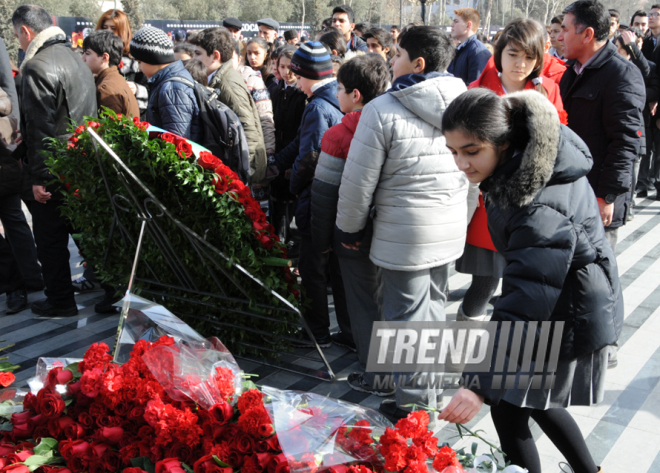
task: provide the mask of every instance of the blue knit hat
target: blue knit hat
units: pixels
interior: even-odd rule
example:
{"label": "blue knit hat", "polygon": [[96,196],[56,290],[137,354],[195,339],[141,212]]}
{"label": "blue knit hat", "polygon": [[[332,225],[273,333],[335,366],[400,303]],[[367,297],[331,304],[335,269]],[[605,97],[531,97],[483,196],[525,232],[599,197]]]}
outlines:
{"label": "blue knit hat", "polygon": [[333,76],[333,68],[330,54],[322,43],[315,41],[311,41],[302,45],[294,54],[291,60],[290,69],[296,74],[302,77],[313,80],[322,80]]}

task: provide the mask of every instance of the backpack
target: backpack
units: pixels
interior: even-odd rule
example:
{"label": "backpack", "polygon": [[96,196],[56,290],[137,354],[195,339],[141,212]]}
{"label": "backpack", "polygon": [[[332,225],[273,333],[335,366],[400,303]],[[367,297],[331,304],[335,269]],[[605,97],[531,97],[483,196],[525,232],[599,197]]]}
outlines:
{"label": "backpack", "polygon": [[173,81],[179,82],[193,88],[196,99],[198,104],[203,125],[203,140],[200,144],[206,148],[232,170],[237,173],[239,177],[244,183],[248,184],[250,166],[249,161],[249,150],[245,133],[242,125],[237,115],[226,105],[219,100],[219,90],[212,91],[198,83],[179,76],[167,78],[164,82]]}

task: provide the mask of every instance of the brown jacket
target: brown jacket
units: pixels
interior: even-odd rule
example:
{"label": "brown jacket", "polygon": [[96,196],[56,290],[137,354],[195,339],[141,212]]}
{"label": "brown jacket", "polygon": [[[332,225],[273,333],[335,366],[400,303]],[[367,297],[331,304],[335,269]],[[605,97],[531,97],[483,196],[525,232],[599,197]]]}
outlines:
{"label": "brown jacket", "polygon": [[140,117],[139,107],[136,99],[123,76],[118,71],[117,66],[109,67],[98,74],[95,79],[97,91],[97,101],[100,111],[103,106],[108,107],[116,113],[134,117]]}

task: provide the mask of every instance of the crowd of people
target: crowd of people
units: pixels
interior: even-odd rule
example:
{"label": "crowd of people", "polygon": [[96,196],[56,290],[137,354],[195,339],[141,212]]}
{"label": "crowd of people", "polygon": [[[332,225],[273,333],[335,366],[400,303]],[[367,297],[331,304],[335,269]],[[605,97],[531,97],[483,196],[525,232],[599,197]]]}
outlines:
{"label": "crowd of people", "polygon": [[[83,43],[82,56],[66,45],[66,37],[43,8],[33,5],[18,6],[11,20],[25,57],[17,70],[10,63],[4,44],[0,41],[0,213],[6,236],[0,239],[1,290],[7,293],[7,314],[27,309],[27,291],[45,289],[46,300],[32,302],[31,311],[43,317],[76,316],[75,291],[106,290],[98,312],[113,312],[117,289],[96,281],[93,267],[72,282],[67,244],[73,228],[58,212],[63,202],[42,155],[51,138],[68,139],[70,122],[79,123],[106,107],[202,144],[208,141],[193,83],[211,90],[240,119],[250,156],[245,179],[292,255],[309,303],[302,311],[313,338],[302,332],[297,346],[326,348],[336,344],[357,352],[361,370],[347,377],[353,390],[385,397],[379,411],[394,420],[407,416],[411,404],[442,408],[438,419],[467,423],[487,402],[508,461],[540,473],[540,461],[528,423],[531,416],[561,451],[576,473],[600,472],[566,406],[602,402],[606,368],[616,366],[616,343],[622,327],[623,301],[614,254],[618,229],[633,217],[634,193],[641,197],[660,187],[660,122],[656,117],[660,83],[657,73],[660,4],[634,14],[629,26],[621,25],[619,13],[594,0],[577,0],[545,26],[532,19],[514,19],[489,42],[479,32],[480,14],[472,8],[457,9],[449,35],[442,28],[413,24],[388,30],[357,23],[350,5],[336,6],[312,41],[300,41],[294,30],[277,39],[279,24],[270,17],[259,21],[259,37],[243,39],[240,20],[228,17],[222,26],[170,37],[159,29],[147,26],[132,34],[126,14],[116,10],[105,12]],[[458,321],[565,321],[555,387],[541,390],[530,383],[499,390],[485,373],[479,387],[462,387],[443,407],[440,387],[377,386],[366,366],[374,321],[444,321],[451,264],[473,279],[456,316]],[[328,293],[332,292],[339,331],[331,335]],[[21,209],[21,198],[32,215],[34,240]],[[486,307],[501,282],[503,289],[490,316]]]}

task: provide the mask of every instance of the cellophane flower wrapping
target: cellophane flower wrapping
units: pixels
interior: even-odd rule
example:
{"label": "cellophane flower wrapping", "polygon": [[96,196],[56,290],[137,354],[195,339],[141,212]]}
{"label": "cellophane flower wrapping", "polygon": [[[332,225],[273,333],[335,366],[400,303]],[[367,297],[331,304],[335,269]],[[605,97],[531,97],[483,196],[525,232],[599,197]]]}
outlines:
{"label": "cellophane flower wrapping", "polygon": [[187,398],[192,400],[205,410],[210,410],[212,406],[227,400],[234,405],[242,388],[242,372],[231,354],[217,338],[210,341],[180,341],[171,346],[162,346],[156,347],[143,355],[143,360],[153,375],[170,397],[176,400],[183,401]]}
{"label": "cellophane flower wrapping", "polygon": [[360,464],[367,465],[373,470],[382,470],[382,458],[379,453],[374,437],[378,437],[384,433],[386,428],[392,428],[392,424],[383,416],[374,410],[355,404],[312,393],[295,391],[284,391],[264,385],[262,390],[267,400],[265,407],[272,421],[282,451],[288,460],[291,473],[314,471],[318,468],[330,468],[333,473],[343,473],[352,465]]}
{"label": "cellophane flower wrapping", "polygon": [[172,337],[177,343],[182,342],[188,345],[211,347],[206,339],[163,306],[133,294],[129,293],[115,305],[123,307],[120,332],[114,354],[114,361],[118,363],[124,363],[128,361],[133,347],[138,340],[144,340],[153,343],[164,335]]}
{"label": "cellophane flower wrapping", "polygon": [[[35,376],[29,379],[27,382],[31,392],[36,395],[38,392],[44,385],[49,372],[54,368],[63,368],[72,365],[74,365],[82,360],[82,358],[50,358],[40,357],[37,362]],[[56,385],[56,389],[61,394],[66,392],[66,388],[64,385],[60,385],[59,389]]]}

